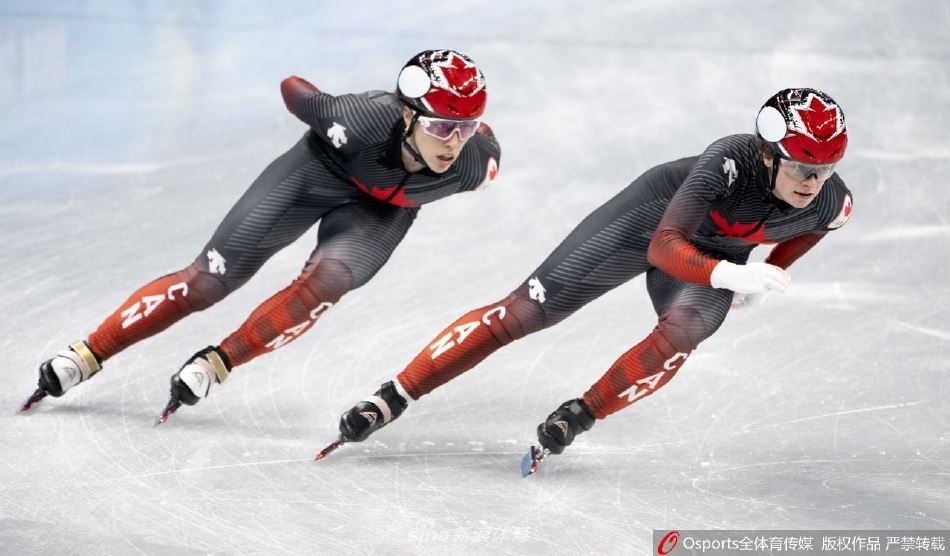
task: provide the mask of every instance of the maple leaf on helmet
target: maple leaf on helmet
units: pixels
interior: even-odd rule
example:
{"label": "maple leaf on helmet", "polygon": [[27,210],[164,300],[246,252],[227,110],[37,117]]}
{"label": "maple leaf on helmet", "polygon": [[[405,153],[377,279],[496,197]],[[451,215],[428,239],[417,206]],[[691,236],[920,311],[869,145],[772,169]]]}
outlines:
{"label": "maple leaf on helmet", "polygon": [[483,114],[487,98],[484,75],[472,59],[462,53],[452,50],[426,50],[412,57],[401,70],[397,83],[397,93],[402,100],[417,110],[425,114],[441,118],[456,119],[477,119]]}
{"label": "maple leaf on helmet", "polygon": [[844,155],[848,143],[846,123],[842,109],[830,96],[819,90],[808,88],[785,89],[770,97],[760,110],[756,122],[756,133],[771,146],[774,153],[781,157],[810,164],[829,164],[838,162]]}

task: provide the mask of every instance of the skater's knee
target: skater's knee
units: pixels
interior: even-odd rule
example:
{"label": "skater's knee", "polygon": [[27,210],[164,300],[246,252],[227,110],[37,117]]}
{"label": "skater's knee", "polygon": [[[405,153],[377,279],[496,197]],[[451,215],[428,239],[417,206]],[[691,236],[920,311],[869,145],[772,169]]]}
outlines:
{"label": "skater's knee", "polygon": [[336,303],[346,293],[354,288],[353,274],[350,268],[344,263],[335,259],[323,258],[307,264],[303,271],[296,281],[305,287],[308,293],[318,302]]}
{"label": "skater's knee", "polygon": [[504,332],[511,340],[518,339],[549,326],[548,317],[541,306],[527,295],[523,288],[519,288],[500,301],[485,308],[485,313],[488,317],[492,312],[498,317],[494,323],[488,323],[500,332]]}
{"label": "skater's knee", "polygon": [[674,307],[661,315],[657,330],[671,347],[673,352],[691,353],[699,344],[713,333],[716,329],[708,326],[699,311],[691,307]]}
{"label": "skater's knee", "polygon": [[244,284],[247,280],[239,280],[227,279],[222,275],[209,271],[196,262],[193,263],[173,275],[177,279],[172,288],[178,290],[182,302],[186,303],[195,311],[203,310],[220,301]]}
{"label": "skater's knee", "polygon": [[556,295],[552,296],[535,277],[525,282],[510,294],[508,298],[513,308],[521,317],[531,332],[554,326],[569,317],[577,309],[570,304],[563,303],[563,299]]}

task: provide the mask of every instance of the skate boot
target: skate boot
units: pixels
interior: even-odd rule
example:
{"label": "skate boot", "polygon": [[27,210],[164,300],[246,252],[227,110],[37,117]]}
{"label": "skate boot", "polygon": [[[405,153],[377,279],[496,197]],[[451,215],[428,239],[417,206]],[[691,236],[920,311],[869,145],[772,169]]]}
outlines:
{"label": "skate boot", "polygon": [[588,430],[593,426],[595,419],[589,410],[581,399],[574,399],[564,403],[547,417],[546,421],[538,426],[537,432],[539,442],[544,449],[553,454],[561,454],[566,447],[570,445],[578,434]]}
{"label": "skate boot", "polygon": [[226,356],[218,347],[209,346],[194,354],[171,378],[171,398],[176,399],[187,405],[194,405],[209,394],[212,383],[222,383],[228,378],[231,368]]}
{"label": "skate boot", "polygon": [[577,435],[591,428],[596,420],[581,398],[565,402],[547,417],[546,421],[539,425],[537,431],[540,447],[532,445],[522,459],[521,464],[522,477],[527,477],[536,473],[541,462],[550,454],[560,454],[571,444]]}
{"label": "skate boot", "polygon": [[343,442],[361,442],[374,432],[400,416],[408,405],[408,401],[398,393],[393,382],[389,381],[383,384],[375,394],[361,401],[341,416],[339,428],[341,436],[340,437]]}
{"label": "skate boot", "polygon": [[72,387],[89,378],[101,369],[101,365],[98,359],[83,340],[70,345],[68,349],[59,353],[53,358],[44,362],[40,365],[38,386],[51,396],[59,397]]}
{"label": "skate boot", "polygon": [[209,395],[212,383],[222,383],[229,377],[231,366],[226,356],[218,347],[208,346],[192,356],[170,379],[170,399],[163,412],[156,424],[164,423],[182,404],[191,406]]}
{"label": "skate boot", "polygon": [[83,381],[88,379],[101,369],[101,362],[84,341],[77,341],[51,359],[42,363],[39,368],[38,387],[26,402],[21,406],[20,411],[26,411],[35,403],[49,395],[56,397],[60,397],[69,389]]}

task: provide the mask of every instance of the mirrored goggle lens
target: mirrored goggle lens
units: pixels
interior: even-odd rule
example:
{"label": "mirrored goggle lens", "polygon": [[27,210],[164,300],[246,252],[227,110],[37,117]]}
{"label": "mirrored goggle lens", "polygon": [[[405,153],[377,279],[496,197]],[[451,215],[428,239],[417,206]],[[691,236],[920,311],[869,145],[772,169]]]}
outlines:
{"label": "mirrored goggle lens", "polygon": [[480,124],[478,120],[450,120],[446,119],[432,118],[421,116],[418,121],[426,133],[441,140],[448,140],[457,129],[461,139],[466,140],[472,137],[477,130]]}
{"label": "mirrored goggle lens", "polygon": [[833,174],[836,163],[824,164],[809,164],[787,159],[781,159],[782,166],[795,178],[802,180],[809,179],[812,175],[816,176],[818,180],[822,181],[827,179]]}

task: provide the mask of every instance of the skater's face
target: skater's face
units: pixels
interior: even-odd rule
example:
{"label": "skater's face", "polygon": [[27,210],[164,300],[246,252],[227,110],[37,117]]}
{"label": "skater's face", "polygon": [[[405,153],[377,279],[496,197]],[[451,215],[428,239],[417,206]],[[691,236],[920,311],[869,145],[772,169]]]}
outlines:
{"label": "skater's face", "polygon": [[[463,121],[450,123],[433,119],[420,119],[416,122],[411,135],[406,139],[418,152],[431,170],[437,173],[444,173],[454,164],[466,142],[474,133],[479,123],[472,121]],[[403,113],[405,125],[409,126],[415,113],[409,108],[404,106]],[[418,171],[422,168],[412,168],[413,164],[406,167],[412,171]],[[415,162],[410,155],[409,160]],[[447,132],[447,138],[443,138]]]}
{"label": "skater's face", "polygon": [[825,182],[833,170],[833,165],[828,169],[817,166],[811,167],[778,158],[765,162],[771,169],[771,164],[779,163],[779,171],[776,177],[774,191],[775,196],[796,208],[803,208],[809,205],[817,196]]}

